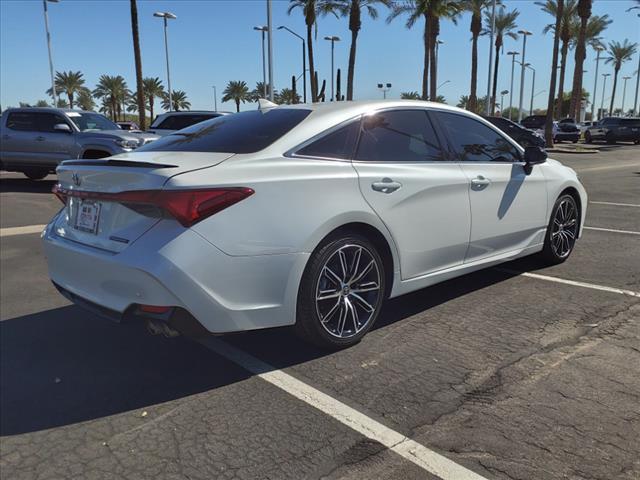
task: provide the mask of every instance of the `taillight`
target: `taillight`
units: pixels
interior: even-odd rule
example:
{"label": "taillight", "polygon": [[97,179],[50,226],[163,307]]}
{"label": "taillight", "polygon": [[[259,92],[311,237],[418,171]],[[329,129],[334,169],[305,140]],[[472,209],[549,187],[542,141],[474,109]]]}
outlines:
{"label": "taillight", "polygon": [[152,205],[164,209],[184,226],[188,227],[239,202],[255,193],[253,189],[244,187],[229,187],[206,189],[165,190],[149,190],[127,191],[116,193],[94,192],[64,189],[58,183],[53,187],[53,192],[64,204],[69,196],[73,197],[114,202],[125,204],[137,204]]}

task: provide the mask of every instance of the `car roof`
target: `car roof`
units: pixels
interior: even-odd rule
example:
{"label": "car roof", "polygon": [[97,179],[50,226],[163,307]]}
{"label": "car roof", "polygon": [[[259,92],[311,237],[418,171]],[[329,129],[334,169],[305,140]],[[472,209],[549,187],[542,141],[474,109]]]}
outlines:
{"label": "car roof", "polygon": [[7,111],[22,111],[45,112],[50,112],[61,113],[59,112],[68,113],[72,112],[81,113],[97,113],[95,112],[78,109],[63,108],[51,107],[14,107],[16,108],[7,109]]}
{"label": "car roof", "polygon": [[184,110],[182,111],[177,111],[165,112],[161,114],[157,115],[160,116],[177,115],[200,114],[227,114],[231,112],[216,111],[200,110]]}

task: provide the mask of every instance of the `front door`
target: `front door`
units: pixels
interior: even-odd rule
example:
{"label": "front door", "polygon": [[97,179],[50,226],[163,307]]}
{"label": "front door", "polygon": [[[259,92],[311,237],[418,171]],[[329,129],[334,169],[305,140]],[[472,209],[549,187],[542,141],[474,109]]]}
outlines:
{"label": "front door", "polygon": [[457,163],[446,161],[434,129],[424,109],[403,109],[399,110],[385,110],[363,117],[360,139],[353,163],[359,177],[360,189],[365,199],[386,225],[393,238],[399,253],[402,280],[414,278],[436,271],[462,264],[468,245],[470,230],[470,220],[468,182],[464,173]]}
{"label": "front door", "polygon": [[433,114],[449,139],[450,146],[466,176],[468,183],[472,222],[471,235],[465,262],[471,262],[542,243],[547,224],[547,203],[546,182],[541,168],[535,166],[530,170],[524,166],[521,152],[512,141],[495,128],[470,117],[451,112],[438,111]]}

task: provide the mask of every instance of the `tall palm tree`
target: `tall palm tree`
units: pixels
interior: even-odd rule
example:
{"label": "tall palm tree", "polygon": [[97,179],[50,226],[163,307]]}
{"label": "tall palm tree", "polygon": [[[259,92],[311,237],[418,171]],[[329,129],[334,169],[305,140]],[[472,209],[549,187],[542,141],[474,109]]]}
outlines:
{"label": "tall palm tree", "polygon": [[423,70],[422,81],[422,92],[421,99],[428,100],[429,88],[430,49],[431,38],[430,31],[430,18],[428,13],[428,9],[430,0],[406,0],[401,2],[397,2],[393,4],[391,12],[386,21],[389,23],[396,18],[402,15],[407,15],[407,19],[405,23],[406,28],[410,29],[419,21],[424,20],[423,40],[424,44]]}
{"label": "tall palm tree", "polygon": [[[507,36],[515,40],[519,37],[516,32],[517,28],[516,20],[520,12],[516,9],[507,12],[503,6],[495,15],[495,58],[493,80],[490,108],[492,116],[495,112],[495,108],[499,67],[500,50],[503,46],[504,37]],[[485,12],[485,19],[486,27],[489,31],[493,23],[490,12]]]}
{"label": "tall palm tree", "polygon": [[56,76],[54,82],[57,93],[63,93],[67,95],[69,102],[69,108],[73,109],[74,103],[74,96],[83,88],[85,82],[83,75],[79,70],[75,72],[71,71],[66,72],[56,72]]}
{"label": "tall palm tree", "polygon": [[348,64],[347,91],[346,100],[353,100],[353,90],[357,39],[361,26],[361,21],[362,11],[366,10],[370,18],[375,19],[379,16],[376,8],[376,4],[384,5],[386,7],[392,6],[392,0],[344,0],[344,6],[341,10],[344,14],[348,13],[349,17],[349,29],[351,32],[351,41]]}
{"label": "tall palm tree", "polygon": [[161,80],[157,77],[147,77],[142,80],[143,90],[144,96],[148,104],[150,115],[151,120],[153,123],[154,115],[154,101],[156,97],[163,98],[165,94],[164,88]]}
{"label": "tall palm tree", "polygon": [[315,27],[317,34],[317,27],[316,22],[318,16],[324,16],[330,13],[338,16],[338,14],[344,6],[342,1],[337,0],[291,0],[287,12],[289,14],[298,9],[302,10],[305,20],[307,36],[307,47],[309,66],[309,75],[311,87],[312,102],[318,102],[318,86],[315,82],[315,71],[313,49],[313,31]]}
{"label": "tall palm tree", "polygon": [[420,94],[416,91],[411,91],[409,92],[402,92],[400,96],[401,99],[415,100],[419,100],[420,98]]}
{"label": "tall palm tree", "polygon": [[[192,107],[188,99],[186,92],[179,90],[174,90],[171,92],[171,96],[172,110],[175,111],[188,110]],[[165,110],[170,110],[169,105],[169,96],[165,93],[162,100],[162,108]]]}
{"label": "tall palm tree", "polygon": [[37,107],[48,107],[50,106],[48,102],[45,100],[38,100],[35,105]]}
{"label": "tall palm tree", "polygon": [[88,88],[84,87],[78,93],[77,103],[79,107],[83,110],[92,111],[95,107],[95,103],[92,96],[91,92]]}
{"label": "tall palm tree", "polygon": [[136,74],[136,93],[137,109],[139,116],[138,126],[144,131],[146,128],[146,124],[145,105],[143,89],[143,84],[142,67],[139,38],[137,6],[136,0],[130,0],[131,19],[133,43]]}
{"label": "tall palm tree", "polygon": [[614,65],[614,80],[612,89],[612,93],[609,111],[611,115],[613,108],[615,97],[617,84],[617,80],[619,72],[623,63],[629,60],[631,60],[637,49],[637,44],[629,42],[626,38],[623,43],[615,41],[609,43],[608,49],[609,57],[605,58],[605,63],[612,64]]}
{"label": "tall palm tree", "polygon": [[[250,92],[248,100],[253,102],[257,102],[260,98],[264,98],[265,87],[262,81],[256,83],[255,89]],[[280,95],[277,89],[274,89],[274,100]],[[270,93],[269,89],[269,85],[267,83],[266,87],[267,97],[268,98]]]}
{"label": "tall palm tree", "polygon": [[300,99],[300,95],[299,95],[290,88],[283,88],[280,92],[278,96],[278,104],[294,104],[299,103]]}
{"label": "tall palm tree", "polygon": [[601,35],[612,22],[607,14],[600,16],[591,16],[591,6],[592,0],[578,0],[577,10],[579,17],[572,25],[573,34],[572,34],[575,44],[575,62],[572,89],[572,94],[568,116],[578,119],[580,113],[580,109],[583,74],[584,61],[586,58],[586,46],[589,45],[593,47],[600,46],[602,42]]}
{"label": "tall palm tree", "polygon": [[558,56],[559,52],[560,30],[564,8],[564,0],[557,0],[556,7],[556,19],[554,29],[554,38],[551,71],[551,75],[548,100],[544,132],[546,145],[549,147],[553,147],[553,131],[554,109],[554,104],[556,88]]}
{"label": "tall palm tree", "polygon": [[471,79],[470,94],[466,103],[466,108],[471,111],[477,112],[477,82],[478,60],[478,39],[482,32],[482,16],[484,9],[492,3],[491,0],[463,0],[460,5],[465,10],[471,13],[470,31],[472,35],[472,52]]}
{"label": "tall palm tree", "polygon": [[436,49],[437,41],[440,31],[440,24],[441,20],[449,20],[456,24],[458,16],[462,13],[462,7],[458,0],[425,0],[428,2],[427,9],[427,14],[431,24],[429,30],[430,39],[429,44],[430,67],[429,90],[429,97],[431,101],[439,101],[437,94],[437,62]]}
{"label": "tall palm tree", "polygon": [[[577,14],[577,4],[578,0],[565,0],[563,6],[559,33],[562,44],[560,54],[561,58],[558,88],[557,106],[556,109],[558,118],[563,116],[562,107],[563,101],[564,79],[565,75],[568,51],[570,45],[573,38],[573,32],[572,25]],[[558,10],[558,4],[557,0],[547,0],[544,2],[536,2],[537,5],[541,6],[543,11],[551,15],[555,18]],[[555,24],[547,24],[543,30],[544,34],[555,30]]]}
{"label": "tall palm tree", "polygon": [[101,75],[95,89],[94,88],[93,95],[97,98],[102,99],[104,108],[106,106],[109,114],[114,121],[116,121],[121,110],[121,103],[124,98],[126,98],[127,91],[127,87],[123,77],[119,76]]}
{"label": "tall palm tree", "polygon": [[240,102],[244,103],[251,100],[250,93],[246,82],[242,81],[229,81],[223,93],[222,101],[225,102],[233,100],[235,103],[237,112],[241,111],[240,110]]}

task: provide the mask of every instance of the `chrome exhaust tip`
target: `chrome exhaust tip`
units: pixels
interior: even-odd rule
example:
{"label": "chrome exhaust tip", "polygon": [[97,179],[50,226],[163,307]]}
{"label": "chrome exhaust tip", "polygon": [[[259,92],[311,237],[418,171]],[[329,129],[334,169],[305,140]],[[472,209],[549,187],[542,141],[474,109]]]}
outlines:
{"label": "chrome exhaust tip", "polygon": [[167,338],[174,338],[181,335],[178,331],[172,328],[166,323],[160,320],[152,319],[147,318],[145,323],[148,331],[151,335],[162,335]]}

